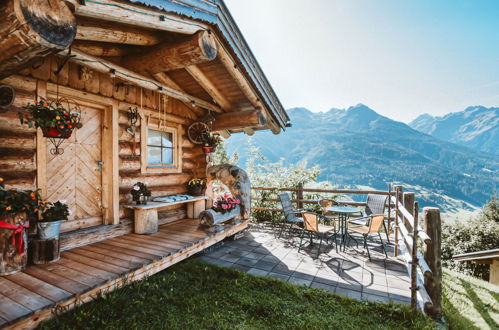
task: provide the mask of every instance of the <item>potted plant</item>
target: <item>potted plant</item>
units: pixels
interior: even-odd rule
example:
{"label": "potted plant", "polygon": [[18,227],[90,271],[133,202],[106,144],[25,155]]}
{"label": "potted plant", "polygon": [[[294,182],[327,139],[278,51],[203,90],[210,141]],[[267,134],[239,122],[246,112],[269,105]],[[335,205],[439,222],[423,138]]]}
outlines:
{"label": "potted plant", "polygon": [[203,194],[205,186],[205,180],[201,178],[195,178],[191,180],[190,180],[187,185],[189,194],[193,196],[199,196]]}
{"label": "potted plant", "polygon": [[224,214],[231,211],[235,210],[240,203],[240,201],[238,198],[234,197],[227,193],[224,193],[224,194],[220,196],[214,201],[212,209],[216,212],[218,212]]}
{"label": "potted plant", "polygon": [[215,151],[217,146],[221,143],[222,139],[219,134],[214,134],[208,133],[204,135],[203,135],[202,139],[203,143],[202,150],[206,153],[210,153]]}
{"label": "potted plant", "polygon": [[18,113],[21,124],[26,124],[30,127],[42,128],[41,129],[45,137],[66,139],[71,137],[73,130],[81,128],[83,126],[80,122],[80,113],[72,112],[62,105],[62,100],[49,103],[46,99],[42,99],[32,104],[30,103],[23,108],[28,112],[26,113]]}
{"label": "potted plant", "polygon": [[60,226],[63,221],[68,220],[68,218],[72,213],[67,204],[65,200],[61,200],[51,203],[45,203],[45,208],[42,214],[42,220],[37,223],[38,233],[38,237],[43,240],[58,238],[60,233]]}
{"label": "potted plant", "polygon": [[137,205],[144,204],[142,205],[147,205],[147,202],[150,196],[151,196],[151,192],[144,183],[140,182],[138,182],[132,187],[131,192],[133,200],[134,201],[135,201]]}
{"label": "potted plant", "polygon": [[0,177],[0,275],[5,275],[12,274],[21,270],[26,266],[27,260],[27,235],[26,231],[29,227],[29,217],[34,215],[43,205],[40,200],[40,197],[37,191],[28,190],[24,191],[18,191],[14,189],[5,189],[4,180]]}

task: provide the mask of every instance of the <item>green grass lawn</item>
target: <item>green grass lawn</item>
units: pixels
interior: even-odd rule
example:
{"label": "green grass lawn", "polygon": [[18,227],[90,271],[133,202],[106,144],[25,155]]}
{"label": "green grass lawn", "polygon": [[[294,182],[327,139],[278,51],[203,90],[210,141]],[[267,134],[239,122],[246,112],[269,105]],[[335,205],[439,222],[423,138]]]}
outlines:
{"label": "green grass lawn", "polygon": [[499,286],[493,285],[487,282],[449,270],[444,270],[443,279],[443,303],[444,315],[449,325],[450,329],[499,329]]}
{"label": "green grass lawn", "polygon": [[404,305],[373,303],[349,299],[321,290],[302,287],[269,278],[257,277],[232,269],[215,266],[193,259],[174,266],[145,280],[133,283],[62,315],[57,316],[51,320],[41,325],[42,329],[212,329],[373,329],[432,329],[435,323]]}

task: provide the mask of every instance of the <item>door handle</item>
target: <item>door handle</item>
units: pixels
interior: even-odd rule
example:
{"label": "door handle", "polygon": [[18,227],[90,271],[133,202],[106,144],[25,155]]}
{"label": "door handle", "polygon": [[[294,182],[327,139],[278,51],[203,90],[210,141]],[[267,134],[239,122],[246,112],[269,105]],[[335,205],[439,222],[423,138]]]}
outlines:
{"label": "door handle", "polygon": [[101,172],[102,172],[104,163],[105,162],[101,159],[97,161],[98,167],[98,171]]}

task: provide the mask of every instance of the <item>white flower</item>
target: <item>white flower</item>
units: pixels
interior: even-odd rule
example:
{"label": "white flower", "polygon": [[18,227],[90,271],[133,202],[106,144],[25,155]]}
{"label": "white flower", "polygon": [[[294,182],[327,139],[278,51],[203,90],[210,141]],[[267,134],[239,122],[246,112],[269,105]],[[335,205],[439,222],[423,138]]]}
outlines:
{"label": "white flower", "polygon": [[67,200],[60,200],[58,201],[62,204],[66,204],[67,202]]}
{"label": "white flower", "polygon": [[69,208],[68,211],[68,215],[72,215],[73,213]]}
{"label": "white flower", "polygon": [[133,186],[133,189],[137,191],[141,189],[140,188],[139,186]]}

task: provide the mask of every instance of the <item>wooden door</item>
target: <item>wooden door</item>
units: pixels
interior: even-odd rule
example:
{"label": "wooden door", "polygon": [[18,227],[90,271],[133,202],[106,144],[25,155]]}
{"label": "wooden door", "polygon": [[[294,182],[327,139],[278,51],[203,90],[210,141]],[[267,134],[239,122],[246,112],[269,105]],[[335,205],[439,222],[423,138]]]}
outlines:
{"label": "wooden door", "polygon": [[81,106],[81,121],[84,127],[73,132],[73,136],[60,145],[64,152],[55,156],[51,150],[53,146],[49,141],[47,147],[47,201],[65,200],[73,213],[68,220],[62,224],[61,231],[65,232],[103,224],[102,164],[102,129],[103,111],[87,106]]}

